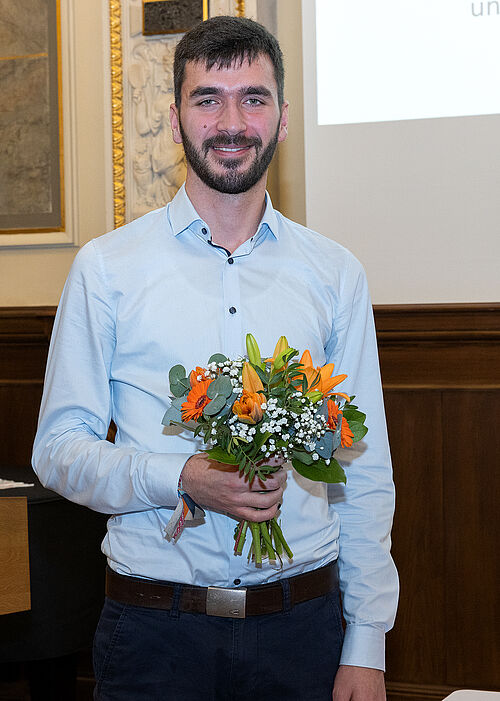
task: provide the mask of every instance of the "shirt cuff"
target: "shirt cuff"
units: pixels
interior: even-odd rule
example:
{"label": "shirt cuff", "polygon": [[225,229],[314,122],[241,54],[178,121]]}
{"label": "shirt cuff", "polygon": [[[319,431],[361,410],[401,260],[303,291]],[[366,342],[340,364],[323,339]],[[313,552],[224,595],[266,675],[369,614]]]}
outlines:
{"label": "shirt cuff", "polygon": [[148,461],[147,469],[146,473],[147,477],[147,489],[151,502],[159,507],[169,507],[174,509],[179,500],[178,489],[180,475],[186,462],[191,456],[191,454],[183,453],[162,453],[158,454],[152,454]]}
{"label": "shirt cuff", "polygon": [[385,671],[385,632],[378,627],[369,625],[357,625],[351,624],[346,627],[340,663],[342,665],[346,665],[373,668]]}

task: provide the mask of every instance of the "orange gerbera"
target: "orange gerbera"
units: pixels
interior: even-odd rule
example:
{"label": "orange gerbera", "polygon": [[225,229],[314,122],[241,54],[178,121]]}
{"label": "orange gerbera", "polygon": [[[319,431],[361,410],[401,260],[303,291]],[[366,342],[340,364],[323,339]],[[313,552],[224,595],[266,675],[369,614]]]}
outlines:
{"label": "orange gerbera", "polygon": [[332,392],[333,388],[347,378],[346,374],[337,375],[333,377],[331,376],[334,370],[334,363],[325,364],[324,366],[314,368],[311,357],[310,350],[305,350],[299,362],[303,367],[299,369],[306,375],[307,383],[306,393],[311,390],[318,390],[325,396],[334,394],[342,397],[349,401],[350,397],[344,393],[336,392]]}
{"label": "orange gerbera", "polygon": [[213,380],[204,380],[198,382],[193,387],[189,393],[185,402],[181,405],[182,413],[182,417],[183,421],[195,420],[199,418],[202,414],[204,407],[211,401],[207,395],[208,388],[212,381]]}
{"label": "orange gerbera", "polygon": [[331,430],[335,431],[338,425],[339,418],[342,421],[341,426],[341,447],[348,447],[352,446],[354,436],[349,426],[347,421],[343,416],[342,412],[337,404],[333,400],[327,401],[328,407],[328,414],[327,425]]}
{"label": "orange gerbera", "polygon": [[[206,369],[198,366],[190,372],[189,379],[191,387],[193,387],[200,382],[207,380],[205,373],[206,373]],[[200,377],[202,379],[197,379]]]}

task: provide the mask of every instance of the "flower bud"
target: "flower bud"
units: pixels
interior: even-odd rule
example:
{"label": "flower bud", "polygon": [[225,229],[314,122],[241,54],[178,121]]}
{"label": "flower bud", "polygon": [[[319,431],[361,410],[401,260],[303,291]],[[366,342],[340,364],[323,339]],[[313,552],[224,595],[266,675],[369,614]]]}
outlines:
{"label": "flower bud", "polygon": [[252,334],[248,333],[246,336],[246,346],[248,358],[250,362],[259,367],[263,367],[262,362],[260,351],[259,347],[256,340]]}
{"label": "flower bud", "polygon": [[242,379],[243,389],[247,391],[253,393],[257,393],[264,390],[264,386],[255,369],[249,363],[245,363],[242,370]]}
{"label": "flower bud", "polygon": [[315,403],[319,401],[323,397],[323,393],[321,391],[317,390],[312,390],[305,395],[312,403]]}

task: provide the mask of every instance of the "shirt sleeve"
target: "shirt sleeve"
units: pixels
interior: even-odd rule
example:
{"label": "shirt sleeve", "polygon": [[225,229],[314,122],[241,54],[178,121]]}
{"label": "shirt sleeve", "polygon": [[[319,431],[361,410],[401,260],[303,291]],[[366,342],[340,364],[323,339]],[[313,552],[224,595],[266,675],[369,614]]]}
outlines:
{"label": "shirt sleeve", "polygon": [[359,262],[353,258],[349,264],[334,323],[334,332],[326,349],[329,362],[335,362],[335,373],[345,373],[349,376],[338,389],[356,397],[354,402],[367,416],[368,434],[351,448],[339,450],[337,456],[345,470],[348,481],[344,489],[333,485],[331,504],[340,516],[339,573],[346,629],[341,664],[385,669],[385,633],[393,626],[398,598],[398,575],[390,554],[390,537],[394,508],[394,488],[384,409],[373,315],[365,274]]}
{"label": "shirt sleeve", "polygon": [[66,282],[56,316],[49,353],[37,433],[34,445],[32,464],[43,485],[69,499],[103,513],[116,514],[164,506],[174,508],[178,498],[177,491],[179,476],[189,455],[177,453],[156,453],[112,445],[106,438],[112,414],[110,371],[115,345],[115,324],[112,297],[106,285],[94,247],[91,241],[78,253]]}

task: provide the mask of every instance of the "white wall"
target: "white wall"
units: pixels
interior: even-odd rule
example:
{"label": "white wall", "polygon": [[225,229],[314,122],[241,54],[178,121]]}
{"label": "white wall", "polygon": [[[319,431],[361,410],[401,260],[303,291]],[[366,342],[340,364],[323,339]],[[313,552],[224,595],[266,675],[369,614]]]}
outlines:
{"label": "white wall", "polygon": [[[66,0],[60,4],[64,13],[71,3],[74,7],[74,16],[70,19],[74,30],[75,73],[74,77],[75,101],[75,134],[73,143],[67,146],[75,147],[77,178],[77,201],[78,243],[81,245],[95,236],[103,233],[112,226],[112,197],[109,190],[111,177],[110,164],[110,124],[108,28],[106,12],[107,3],[100,0],[87,0],[70,3]],[[57,304],[70,266],[79,247],[75,246],[35,247],[0,248],[0,306],[40,306]],[[68,34],[62,36],[62,43],[70,41]],[[66,82],[62,90],[67,91],[72,88]],[[67,124],[70,117],[66,112],[63,118]]]}
{"label": "white wall", "polygon": [[306,215],[307,225],[335,239],[353,251],[366,267],[374,303],[382,304],[415,303],[480,302],[500,301],[500,116],[454,118],[317,127],[316,104],[315,34],[314,0],[302,0],[302,15]]}

